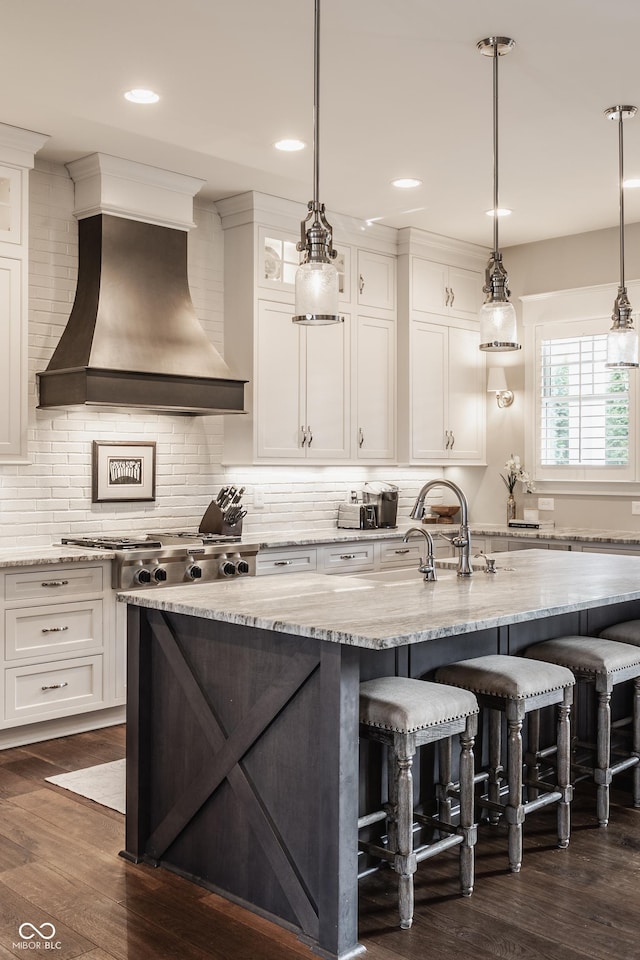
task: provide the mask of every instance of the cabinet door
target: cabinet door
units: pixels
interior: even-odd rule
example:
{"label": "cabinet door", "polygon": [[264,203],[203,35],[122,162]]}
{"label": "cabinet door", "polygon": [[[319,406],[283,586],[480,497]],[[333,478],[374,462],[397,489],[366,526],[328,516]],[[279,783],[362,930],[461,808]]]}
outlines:
{"label": "cabinet door", "polygon": [[395,277],[395,258],[387,255],[374,253],[369,251],[358,250],[358,303],[360,307],[378,308],[391,311],[395,309],[396,290]]}
{"label": "cabinet door", "polygon": [[411,327],[410,366],[411,388],[411,458],[418,460],[442,460],[448,458],[447,441],[447,402],[448,380],[447,368],[448,346],[448,330],[446,326],[412,319]]}
{"label": "cabinet door", "polygon": [[292,322],[292,305],[260,301],[256,334],[256,377],[255,390],[256,452],[258,457],[273,459],[304,459],[307,448],[301,444],[305,424],[304,391],[304,330]]}
{"label": "cabinet door", "polygon": [[0,258],[0,314],[2,318],[3,348],[0,354],[0,459],[9,460],[13,457],[19,457],[23,451],[23,435],[26,429],[25,347],[22,327],[21,292],[21,279],[22,263],[18,260],[7,258]]}
{"label": "cabinet door", "polygon": [[349,368],[350,362],[350,317],[346,314],[343,323],[304,328],[303,332],[306,344],[306,417],[304,421],[307,439],[305,449],[307,459],[327,460],[348,458],[350,454]]}
{"label": "cabinet door", "polygon": [[357,326],[356,363],[356,455],[358,459],[393,460],[395,455],[395,322],[388,320],[360,316]]}
{"label": "cabinet door", "polygon": [[448,453],[449,460],[483,461],[485,454],[485,427],[486,401],[484,388],[484,356],[478,347],[479,339],[477,324],[466,327],[450,325],[448,332],[448,414],[446,428],[451,432]]}
{"label": "cabinet door", "polygon": [[449,267],[450,309],[452,314],[464,318],[476,320],[483,300],[482,288],[484,281],[482,273],[458,267]]}
{"label": "cabinet door", "polygon": [[448,269],[446,265],[416,257],[411,257],[411,280],[412,306],[414,310],[431,313],[441,313],[446,310],[449,298],[448,283]]}

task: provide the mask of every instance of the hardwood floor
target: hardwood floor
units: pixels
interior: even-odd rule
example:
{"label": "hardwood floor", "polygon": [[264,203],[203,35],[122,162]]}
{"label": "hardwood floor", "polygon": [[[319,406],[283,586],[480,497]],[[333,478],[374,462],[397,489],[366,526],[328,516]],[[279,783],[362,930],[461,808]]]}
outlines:
{"label": "hardwood floor", "polygon": [[[130,864],[118,856],[125,835],[122,815],[45,782],[46,777],[124,756],[124,727],[117,727],[0,752],[0,960],[42,952],[25,946],[17,930],[21,924],[54,924],[56,932],[46,955],[64,960],[148,960],[312,960],[312,953],[290,933],[165,870]],[[470,899],[458,897],[456,852],[423,863],[416,876],[416,914],[413,929],[402,932],[396,925],[395,876],[381,871],[360,882],[360,941],[367,947],[369,960],[539,960],[640,960],[640,812],[629,808],[627,794],[614,789],[610,826],[604,831],[594,825],[595,800],[589,787],[581,784],[574,804],[572,840],[568,851],[557,850],[553,844],[555,813],[549,809],[529,818],[525,826],[525,853],[521,875],[506,873],[506,839],[502,828],[481,827],[477,851],[475,892]]]}

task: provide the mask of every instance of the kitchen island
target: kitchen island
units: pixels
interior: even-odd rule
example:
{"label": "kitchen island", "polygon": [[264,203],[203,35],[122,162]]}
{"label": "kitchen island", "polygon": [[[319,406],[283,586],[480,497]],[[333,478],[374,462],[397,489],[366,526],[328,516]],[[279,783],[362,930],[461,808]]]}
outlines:
{"label": "kitchen island", "polygon": [[294,930],[320,956],[345,959],[362,951],[357,939],[358,685],[362,679],[392,674],[424,678],[442,664],[473,655],[520,652],[528,645],[563,633],[592,634],[618,620],[640,616],[640,558],[530,550],[499,559],[497,574],[478,572],[470,578],[457,578],[452,571],[441,571],[436,583],[424,583],[416,570],[413,580],[387,583],[369,575],[340,578],[311,574],[256,578],[122,594],[128,608],[129,680],[127,744],[126,858],[164,865]]}

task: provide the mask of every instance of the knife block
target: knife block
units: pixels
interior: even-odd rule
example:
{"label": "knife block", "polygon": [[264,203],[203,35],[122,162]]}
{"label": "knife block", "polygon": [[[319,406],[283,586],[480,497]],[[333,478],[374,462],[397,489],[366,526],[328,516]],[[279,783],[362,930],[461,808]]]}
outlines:
{"label": "knife block", "polygon": [[205,534],[216,534],[236,536],[241,536],[242,530],[242,519],[232,525],[225,523],[224,516],[216,501],[212,501],[206,511],[200,523],[199,532]]}

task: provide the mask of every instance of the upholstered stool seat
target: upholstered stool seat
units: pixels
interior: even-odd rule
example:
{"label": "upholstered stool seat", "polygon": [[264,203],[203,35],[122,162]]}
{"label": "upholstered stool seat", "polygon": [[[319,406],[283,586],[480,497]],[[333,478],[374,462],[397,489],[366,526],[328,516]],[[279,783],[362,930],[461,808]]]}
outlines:
{"label": "upholstered stool seat", "polygon": [[[449,664],[437,670],[436,681],[461,687],[474,692],[481,707],[489,709],[489,762],[487,796],[482,798],[482,806],[489,811],[489,818],[494,821],[503,813],[507,823],[509,866],[512,872],[519,872],[522,861],[522,826],[528,813],[552,803],[557,803],[558,846],[567,847],[570,835],[570,805],[572,794],[570,779],[570,739],[569,718],[575,677],[569,669],[541,662],[503,655],[490,655]],[[551,785],[540,781],[538,777],[529,785],[533,790],[532,798],[524,802],[522,727],[526,713],[536,714],[542,707],[557,704],[557,783]],[[503,772],[501,742],[501,714],[506,716],[508,734],[507,747],[508,796],[504,804],[501,799],[501,781]]]}
{"label": "upholstered stool seat", "polygon": [[[593,684],[598,698],[596,739],[593,767],[574,762],[574,772],[592,776],[597,786],[596,806],[599,824],[606,827],[609,817],[609,788],[613,776],[622,771],[633,767],[633,806],[640,807],[640,646],[605,638],[600,638],[577,636],[560,637],[534,645],[526,651],[526,656],[569,668],[579,682]],[[631,750],[614,763],[611,762],[611,737],[612,729],[610,704],[613,686],[632,679],[634,683],[632,728],[633,738]],[[617,632],[611,627],[606,632],[621,635],[625,632],[621,623]]]}
{"label": "upholstered stool seat", "polygon": [[[388,746],[388,801],[383,809],[361,817],[357,823],[360,829],[386,819],[387,845],[360,840],[360,849],[387,862],[398,875],[400,926],[408,929],[412,923],[414,906],[413,877],[419,862],[455,845],[460,845],[460,882],[463,895],[470,895],[473,888],[474,869],[473,852],[476,836],[473,812],[473,747],[477,726],[478,705],[475,696],[469,692],[433,683],[402,677],[386,677],[360,683],[360,731],[362,737],[379,741]],[[449,820],[414,813],[412,765],[417,748],[429,743],[447,740],[457,734],[460,740],[460,822],[456,828]],[[415,848],[413,840],[414,821],[447,835]]]}
{"label": "upholstered stool seat", "polygon": [[611,625],[600,632],[599,636],[604,639],[608,639],[633,645],[640,646],[640,620],[624,621]]}

